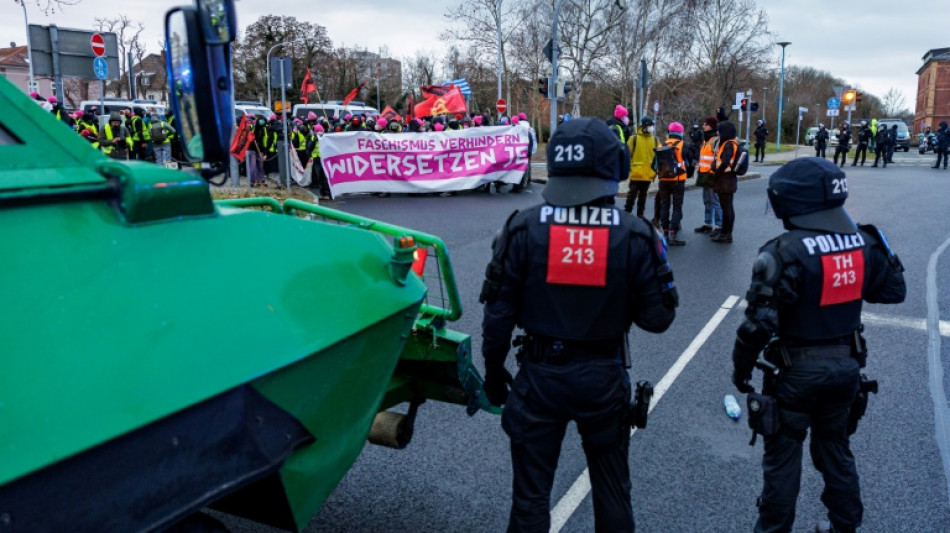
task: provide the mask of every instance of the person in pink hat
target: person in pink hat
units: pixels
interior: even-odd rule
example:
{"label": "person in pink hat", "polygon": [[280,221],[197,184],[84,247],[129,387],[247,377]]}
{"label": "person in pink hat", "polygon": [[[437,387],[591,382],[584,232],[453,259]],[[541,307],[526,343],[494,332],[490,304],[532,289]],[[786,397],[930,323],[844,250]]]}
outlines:
{"label": "person in pink hat", "polygon": [[614,115],[605,121],[610,130],[617,136],[625,144],[631,133],[629,126],[629,114],[627,109],[623,106],[618,104],[615,108]]}
{"label": "person in pink hat", "polygon": [[675,163],[671,166],[659,165],[657,176],[659,181],[657,196],[660,205],[659,214],[660,225],[669,246],[682,246],[687,243],[680,239],[681,233],[682,207],[685,191],[685,182],[687,178],[686,164],[683,154],[684,144],[683,140],[684,128],[680,122],[671,122],[668,128],[668,136],[664,146],[672,150],[672,158]]}

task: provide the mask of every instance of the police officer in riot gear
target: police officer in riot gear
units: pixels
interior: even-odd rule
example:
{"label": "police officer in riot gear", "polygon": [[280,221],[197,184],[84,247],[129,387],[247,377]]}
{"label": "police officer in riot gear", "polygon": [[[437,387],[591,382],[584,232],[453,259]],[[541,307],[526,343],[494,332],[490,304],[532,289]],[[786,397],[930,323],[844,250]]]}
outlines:
{"label": "police officer in riot gear", "polygon": [[[856,469],[848,441],[858,422],[852,418],[866,407],[867,391],[860,370],[867,360],[860,321],[862,300],[874,303],[901,303],[907,294],[900,262],[877,227],[855,224],[842,206],[848,194],[845,174],[830,162],[820,158],[802,158],[786,164],[771,176],[767,193],[776,216],[782,219],[787,232],[763,245],[754,265],[745,322],[739,327],[733,353],[733,382],[740,392],[750,393],[750,414],[766,402],[774,406],[778,424],[764,424],[756,430],[765,437],[764,484],[758,504],[759,516],[754,532],[786,532],[792,529],[801,474],[802,444],[811,426],[810,452],[814,464],[825,480],[822,500],[828,510],[831,531],[852,532],[861,525],[863,509]],[[765,359],[780,370],[766,378],[763,397],[756,397],[749,381],[758,356],[765,348]]]}
{"label": "police officer in riot gear", "polygon": [[[626,336],[631,323],[649,332],[664,332],[674,319],[677,298],[663,240],[650,223],[614,206],[619,180],[627,178],[629,153],[603,122],[595,119],[575,119],[558,126],[547,147],[549,182],[542,193],[545,203],[511,215],[496,240],[480,299],[485,304],[482,347],[486,367],[484,389],[492,405],[505,405],[501,425],[510,438],[513,469],[513,499],[508,532],[548,532],[550,525],[550,494],[563,437],[569,421],[576,421],[589,466],[597,531],[634,531],[628,454],[630,433],[629,408],[631,385],[625,368]],[[515,325],[523,329],[526,336],[518,338],[520,369],[514,379],[504,366]]]}
{"label": "police officer in riot gear", "polygon": [[824,125],[825,124],[819,124],[819,129],[814,138],[814,145],[816,152],[816,157],[825,158],[827,144],[830,136]]}
{"label": "police officer in riot gear", "polygon": [[863,166],[866,160],[869,144],[873,136],[872,132],[866,120],[861,120],[861,126],[857,134],[857,141],[856,152],[851,166],[857,166],[859,158],[861,166]]}

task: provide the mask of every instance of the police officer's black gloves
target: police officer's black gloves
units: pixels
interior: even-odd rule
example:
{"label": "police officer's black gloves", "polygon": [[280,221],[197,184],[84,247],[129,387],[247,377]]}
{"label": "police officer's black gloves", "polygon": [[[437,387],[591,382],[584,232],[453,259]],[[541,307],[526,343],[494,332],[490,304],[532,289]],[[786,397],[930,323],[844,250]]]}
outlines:
{"label": "police officer's black gloves", "polygon": [[732,374],[732,380],[738,391],[744,394],[754,392],[754,387],[749,382],[751,379],[751,370],[747,373],[740,371],[737,367]]}
{"label": "police officer's black gloves", "polygon": [[513,377],[504,367],[487,369],[486,370],[483,388],[490,403],[496,406],[501,406],[506,404],[509,393],[509,387],[513,382]]}

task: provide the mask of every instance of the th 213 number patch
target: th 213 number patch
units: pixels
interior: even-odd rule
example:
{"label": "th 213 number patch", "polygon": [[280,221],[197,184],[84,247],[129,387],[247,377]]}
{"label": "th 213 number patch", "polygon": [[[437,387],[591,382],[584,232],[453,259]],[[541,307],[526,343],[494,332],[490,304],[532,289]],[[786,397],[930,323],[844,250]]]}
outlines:
{"label": "th 213 number patch", "polygon": [[547,268],[547,282],[553,284],[605,287],[606,283],[609,242],[609,229],[577,226],[551,225],[549,229],[549,252]]}
{"label": "th 213 number patch", "polygon": [[861,299],[865,271],[863,254],[861,250],[855,250],[848,252],[822,256],[823,282],[820,305],[825,306],[849,302]]}

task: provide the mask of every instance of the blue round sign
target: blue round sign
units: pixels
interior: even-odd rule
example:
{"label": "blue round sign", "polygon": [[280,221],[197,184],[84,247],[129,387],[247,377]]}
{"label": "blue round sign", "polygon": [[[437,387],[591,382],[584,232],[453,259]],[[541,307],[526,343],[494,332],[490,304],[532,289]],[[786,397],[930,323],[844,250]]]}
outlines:
{"label": "blue round sign", "polygon": [[96,57],[93,61],[93,68],[96,78],[102,80],[106,79],[108,74],[108,66],[105,58],[101,57]]}
{"label": "blue round sign", "polygon": [[835,97],[830,97],[827,103],[829,109],[838,109],[840,106],[840,99],[839,99]]}

